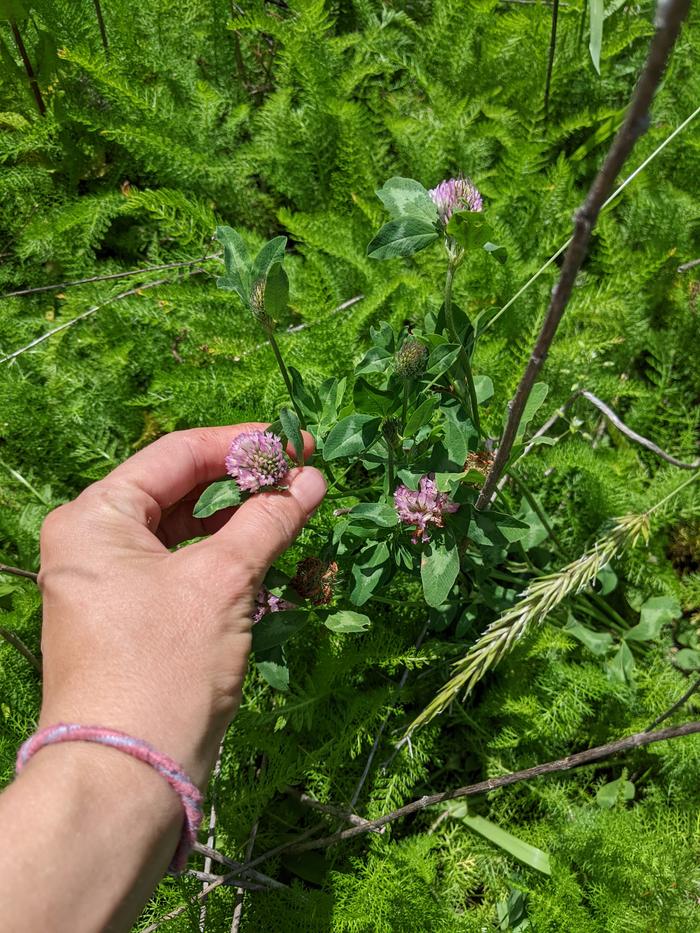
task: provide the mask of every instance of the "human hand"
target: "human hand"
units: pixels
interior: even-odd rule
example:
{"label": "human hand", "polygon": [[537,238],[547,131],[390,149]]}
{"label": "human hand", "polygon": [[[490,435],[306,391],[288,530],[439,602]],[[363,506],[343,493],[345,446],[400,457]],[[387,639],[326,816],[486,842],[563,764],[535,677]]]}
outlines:
{"label": "human hand", "polygon": [[[72,501],[49,514],[42,529],[39,583],[45,601],[42,640],[44,679],[40,727],[64,721],[117,729],[146,740],[179,762],[201,787],[206,783],[221,737],[237,708],[251,644],[251,609],[265,573],[276,557],[291,544],[325,494],[325,482],[319,471],[309,466],[290,471],[287,491],[270,491],[255,495],[237,509],[224,510],[205,520],[192,518],[192,507],[205,487],[224,473],[223,462],[232,438],[240,432],[264,428],[257,423],[229,427],[205,428],[171,433],[139,452]],[[167,548],[205,533],[209,538],[172,553]],[[305,433],[305,456],[313,453],[313,440]]]}

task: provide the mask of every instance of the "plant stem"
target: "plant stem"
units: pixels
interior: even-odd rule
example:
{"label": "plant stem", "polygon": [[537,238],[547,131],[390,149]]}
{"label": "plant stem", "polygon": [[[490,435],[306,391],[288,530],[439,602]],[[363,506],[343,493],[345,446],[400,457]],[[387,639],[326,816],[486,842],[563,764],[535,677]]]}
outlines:
{"label": "plant stem", "polygon": [[10,25],[14,40],[20,55],[40,114],[44,116],[46,112],[46,107],[38,85],[37,79],[30,61],[23,41],[17,23],[11,19]]}
{"label": "plant stem", "polygon": [[471,367],[471,362],[457,331],[453,316],[452,295],[453,280],[459,260],[450,256],[446,277],[444,304],[446,324],[453,342],[460,346],[459,358],[463,369],[469,395],[472,421],[481,438],[481,429],[475,389]]}
{"label": "plant stem", "polygon": [[559,7],[559,0],[554,0],[552,11],[552,18],[547,70],[544,97],[544,125],[546,130],[548,118],[549,102],[551,82],[556,46],[557,26]]}
{"label": "plant stem", "polygon": [[624,121],[613,142],[601,168],[593,182],[582,206],[575,214],[574,231],[562,265],[559,279],[554,289],[542,327],[525,370],[509,408],[505,426],[494,462],[475,506],[481,510],[488,508],[499,480],[507,465],[525,407],[535,381],[541,370],[574,288],[578,273],[586,255],[592,232],[599,214],[619,172],[638,139],[649,125],[649,107],[664,73],[667,62],[689,9],[689,0],[666,0],[657,7],[656,28],[645,64],[636,87]]}
{"label": "plant stem", "polygon": [[39,660],[16,634],[0,626],[0,637],[17,650],[35,669],[40,676],[42,672],[42,665]]}
{"label": "plant stem", "polygon": [[394,463],[394,451],[390,442],[386,441],[387,451],[388,455],[387,468],[388,483],[389,487],[388,491],[391,496],[395,486]]}
{"label": "plant stem", "polygon": [[362,487],[358,489],[346,490],[339,490],[336,492],[327,493],[325,497],[326,500],[333,499],[337,499],[353,497],[358,497],[367,493],[377,491],[374,486],[369,486],[365,487]]}
{"label": "plant stem", "polygon": [[290,400],[302,427],[306,425],[302,414],[296,401],[291,380],[274,335],[271,330],[267,331],[268,338],[282,376],[287,388]]}
{"label": "plant stem", "polygon": [[99,27],[102,44],[107,58],[109,55],[109,49],[108,42],[104,20],[101,7],[100,0],[93,0],[96,15]]}
{"label": "plant stem", "polygon": [[408,383],[405,379],[403,389],[402,419],[402,430],[405,431],[407,421],[408,403],[409,388],[408,387]]}

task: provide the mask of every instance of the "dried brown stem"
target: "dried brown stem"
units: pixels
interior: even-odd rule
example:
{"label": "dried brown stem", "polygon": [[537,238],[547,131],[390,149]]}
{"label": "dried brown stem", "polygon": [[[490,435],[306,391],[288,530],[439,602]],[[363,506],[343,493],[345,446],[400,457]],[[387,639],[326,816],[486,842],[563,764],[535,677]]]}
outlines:
{"label": "dried brown stem", "polygon": [[640,732],[617,741],[578,753],[556,761],[546,763],[443,793],[424,796],[400,808],[369,822],[363,827],[354,826],[329,836],[300,843],[291,847],[289,851],[298,852],[327,847],[373,829],[377,829],[389,823],[430,806],[461,797],[478,795],[523,781],[528,781],[546,774],[566,771],[589,764],[656,742],[700,733],[700,720],[654,732]]}
{"label": "dried brown stem", "polygon": [[636,87],[624,121],[614,140],[603,164],[574,220],[574,233],[564,258],[558,283],[554,289],[542,328],[520,383],[510,404],[506,423],[496,456],[477,501],[477,508],[485,509],[489,507],[501,476],[507,466],[526,403],[536,379],[543,365],[573,290],[577,275],[585,257],[593,228],[603,204],[612,190],[616,177],[633,148],[636,141],[648,127],[650,104],[664,72],[668,59],[689,9],[690,0],[660,0],[657,7],[656,28],[645,64]]}
{"label": "dried brown stem", "polygon": [[22,60],[37,107],[41,115],[44,116],[46,112],[46,108],[33,67],[28,56],[20,31],[16,22],[11,20],[10,25],[14,40]]}
{"label": "dried brown stem", "polygon": [[310,808],[338,818],[357,826],[362,826],[366,825],[368,821],[361,817],[341,807],[331,804],[325,804],[306,794],[294,787],[286,787],[285,791],[296,798],[302,804]]}
{"label": "dried brown stem", "polygon": [[1,626],[0,627],[0,637],[17,650],[35,669],[40,676],[42,673],[42,665],[38,658],[33,653],[16,634]]}
{"label": "dried brown stem", "polygon": [[650,732],[684,705],[691,696],[700,689],[700,678],[698,678],[684,694],[668,709],[653,721],[644,732]]}
{"label": "dried brown stem", "polygon": [[36,584],[38,578],[38,574],[33,572],[7,565],[0,564],[0,573],[5,573],[24,578],[29,579]]}

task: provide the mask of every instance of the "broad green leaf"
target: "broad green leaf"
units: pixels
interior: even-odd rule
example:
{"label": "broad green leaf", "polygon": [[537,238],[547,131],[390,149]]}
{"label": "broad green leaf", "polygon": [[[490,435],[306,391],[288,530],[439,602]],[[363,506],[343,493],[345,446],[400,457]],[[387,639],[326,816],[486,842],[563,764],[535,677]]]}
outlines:
{"label": "broad green leaf", "polygon": [[255,657],[256,668],[262,677],[275,689],[285,692],[289,689],[289,672],[283,648],[279,644],[265,652],[256,652]]}
{"label": "broad green leaf", "polygon": [[473,378],[477,401],[478,404],[482,404],[492,397],[494,393],[494,386],[490,377],[485,375],[476,375]]}
{"label": "broad green leaf", "polygon": [[615,806],[618,801],[628,801],[634,799],[635,795],[635,785],[630,781],[623,778],[619,778],[600,787],[596,794],[596,802],[598,806],[604,809],[610,809]]}
{"label": "broad green leaf", "polygon": [[491,821],[479,816],[469,816],[466,812],[466,804],[463,811],[459,808],[460,801],[451,801],[450,803],[459,805],[454,808],[453,815],[464,822],[467,827],[511,855],[522,863],[546,875],[551,875],[550,861],[548,853],[518,838]]}
{"label": "broad green leaf", "polygon": [[252,649],[256,656],[263,654],[278,646],[282,645],[293,636],[303,629],[310,619],[310,613],[306,610],[298,609],[267,613],[259,622],[252,626]]}
{"label": "broad green leaf", "polygon": [[285,435],[294,448],[296,461],[299,466],[303,466],[304,462],[304,444],[301,429],[301,425],[297,414],[292,409],[284,408],[280,410],[279,419],[282,425]]}
{"label": "broad green leaf", "polygon": [[674,663],[681,669],[685,671],[694,671],[700,669],[700,651],[688,648],[683,648],[676,653],[673,657]]}
{"label": "broad green leaf", "polygon": [[356,380],[353,389],[353,400],[356,411],[368,414],[385,416],[398,406],[399,402],[396,392],[385,389],[381,389],[373,385],[363,376],[359,376]]}
{"label": "broad green leaf", "polygon": [[282,262],[284,258],[287,238],[283,236],[278,236],[265,243],[258,254],[253,263],[251,273],[251,285],[257,282],[261,279],[266,279],[269,271],[272,265],[277,262]]}
{"label": "broad green leaf", "polygon": [[649,598],[641,607],[640,622],[625,634],[626,640],[639,641],[646,641],[658,639],[663,626],[680,617],[682,613],[681,606],[675,598],[667,596]]}
{"label": "broad green leaf", "polygon": [[426,375],[437,376],[448,370],[456,361],[460,353],[461,348],[458,344],[443,343],[431,351],[427,362]]}
{"label": "broad green leaf", "polygon": [[447,225],[446,232],[455,238],[458,243],[466,249],[484,248],[490,241],[493,235],[492,229],[482,212],[463,210],[454,213]]}
{"label": "broad green leaf", "polygon": [[224,246],[224,259],[226,274],[217,278],[217,286],[222,289],[235,290],[243,300],[247,303],[249,299],[251,287],[251,261],[246,245],[238,233],[232,228],[228,226],[217,226],[216,231],[216,238]]}
{"label": "broad green leaf", "polygon": [[305,385],[302,374],[294,367],[289,364],[287,368],[292,382],[292,387],[295,401],[307,419],[307,423],[312,423],[316,422],[320,413],[320,402],[315,392]]}
{"label": "broad green leaf", "polygon": [[594,655],[604,655],[609,651],[613,644],[613,639],[611,634],[606,632],[597,632],[592,630],[572,619],[568,623],[563,630],[576,638],[588,648]]}
{"label": "broad green leaf", "polygon": [[370,626],[371,622],[368,616],[349,610],[342,610],[329,615],[324,622],[325,626],[335,633],[363,633]]}
{"label": "broad green leaf", "polygon": [[394,355],[384,348],[379,346],[373,346],[368,351],[358,365],[355,370],[356,375],[377,372],[385,372],[394,359]]}
{"label": "broad green leaf", "polygon": [[596,579],[599,585],[596,589],[600,596],[604,596],[614,591],[618,583],[618,579],[616,574],[609,565],[605,565],[597,575]]}
{"label": "broad green leaf", "polygon": [[353,565],[351,572],[354,583],[350,596],[351,602],[358,606],[363,605],[381,583],[389,557],[389,548],[385,541],[364,548]]}
{"label": "broad green leaf", "polygon": [[458,465],[462,469],[469,451],[469,444],[472,438],[476,437],[477,433],[470,420],[462,416],[457,408],[442,409],[445,413],[445,444],[450,461]]}
{"label": "broad green leaf", "polygon": [[194,507],[193,514],[194,518],[206,518],[220,510],[238,505],[241,500],[241,493],[239,488],[231,478],[212,483],[201,495]]}
{"label": "broad green leaf", "polygon": [[398,516],[394,507],[387,503],[362,503],[353,507],[349,514],[350,519],[366,521],[379,527],[392,527],[398,524]]}
{"label": "broad green leaf", "polygon": [[445,542],[432,541],[427,545],[421,560],[421,579],[425,601],[430,606],[436,608],[445,602],[456,580],[460,567],[459,552],[456,544],[446,536]]}
{"label": "broad green leaf", "polygon": [[437,397],[431,396],[424,400],[409,416],[403,432],[405,437],[409,437],[413,435],[422,427],[430,421],[437,405]]}
{"label": "broad green leaf", "polygon": [[367,247],[367,254],[369,258],[380,259],[388,259],[410,256],[430,245],[439,238],[434,225],[420,218],[408,217],[391,221],[382,227]]}
{"label": "broad green leaf", "polygon": [[602,41],[604,16],[604,0],[589,0],[590,36],[589,48],[592,62],[597,73],[600,74],[600,61]]}
{"label": "broad green leaf", "polygon": [[507,260],[508,256],[506,248],[501,245],[497,245],[491,242],[487,242],[483,245],[483,249],[486,251],[501,264],[505,264]]}
{"label": "broad green leaf", "polygon": [[365,452],[376,438],[381,424],[381,419],[372,415],[362,414],[353,414],[343,419],[334,426],[324,441],[323,456],[326,461],[356,455]]}
{"label": "broad green leaf", "polygon": [[386,321],[382,321],[375,327],[370,327],[370,336],[374,345],[381,347],[386,350],[392,355],[395,351],[396,338],[392,326]]}
{"label": "broad green leaf", "polygon": [[607,671],[610,679],[615,680],[621,683],[631,683],[635,664],[633,656],[627,644],[622,642],[615,656],[607,665]]}
{"label": "broad green leaf", "polygon": [[475,511],[469,529],[469,536],[477,545],[492,546],[502,548],[525,538],[530,533],[530,527],[528,523],[505,513],[499,513],[492,509],[487,512]]}
{"label": "broad green leaf", "polygon": [[530,422],[547,397],[549,386],[545,383],[540,382],[534,384],[526,403],[524,409],[516,434],[516,440],[521,439],[525,433]]}
{"label": "broad green leaf", "polygon": [[281,262],[277,261],[272,263],[267,274],[264,293],[264,303],[266,312],[275,320],[287,310],[289,296],[289,283],[287,274]]}
{"label": "broad green leaf", "polygon": [[413,179],[395,176],[386,181],[382,188],[377,191],[377,195],[393,218],[414,217],[435,225],[438,220],[438,214],[437,207],[426,189],[418,182]]}

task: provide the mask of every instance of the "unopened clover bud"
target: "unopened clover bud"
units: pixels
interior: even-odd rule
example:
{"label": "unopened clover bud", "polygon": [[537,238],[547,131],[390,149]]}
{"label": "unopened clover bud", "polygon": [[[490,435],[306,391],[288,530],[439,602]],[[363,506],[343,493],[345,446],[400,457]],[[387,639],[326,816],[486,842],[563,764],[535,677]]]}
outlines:
{"label": "unopened clover bud", "polygon": [[406,380],[418,378],[424,373],[426,367],[428,354],[428,349],[422,342],[415,338],[409,337],[403,343],[396,355],[396,359],[395,368],[397,375]]}
{"label": "unopened clover bud", "polygon": [[400,435],[400,419],[393,417],[387,417],[382,422],[381,428],[384,439],[392,446],[395,446],[399,439]]}
{"label": "unopened clover bud", "polygon": [[260,278],[253,286],[250,299],[250,307],[253,315],[263,328],[269,332],[274,331],[275,323],[265,309],[265,294],[266,282],[264,278]]}

